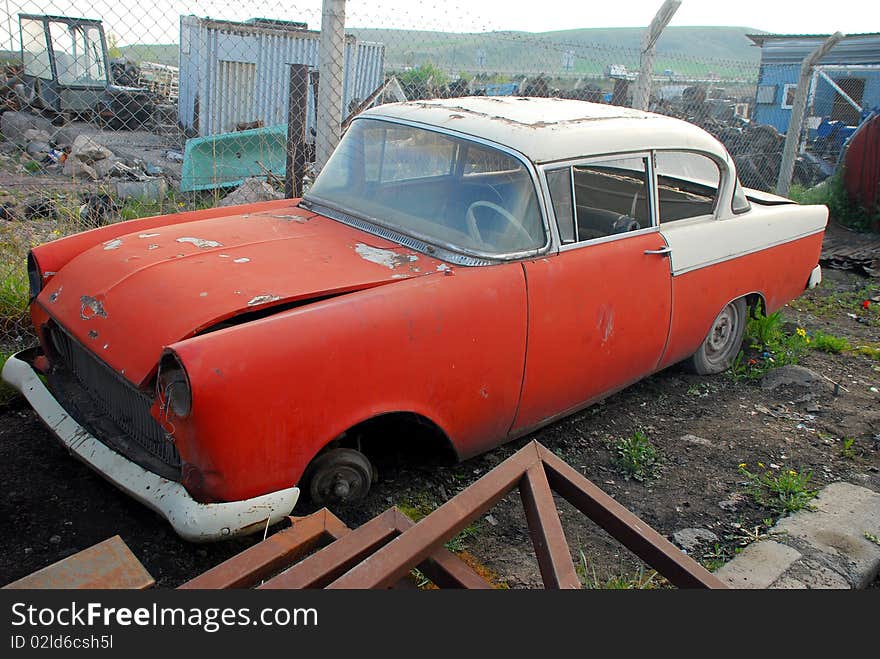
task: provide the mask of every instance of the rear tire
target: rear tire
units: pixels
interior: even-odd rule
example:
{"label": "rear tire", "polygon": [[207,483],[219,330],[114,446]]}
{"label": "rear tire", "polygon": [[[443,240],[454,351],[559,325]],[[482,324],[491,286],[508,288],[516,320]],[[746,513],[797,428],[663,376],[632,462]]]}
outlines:
{"label": "rear tire", "polygon": [[744,298],[740,298],[726,305],[721,311],[713,322],[708,335],[697,351],[687,361],[687,366],[694,372],[701,375],[712,375],[720,373],[728,369],[741,348],[747,320],[747,306]]}

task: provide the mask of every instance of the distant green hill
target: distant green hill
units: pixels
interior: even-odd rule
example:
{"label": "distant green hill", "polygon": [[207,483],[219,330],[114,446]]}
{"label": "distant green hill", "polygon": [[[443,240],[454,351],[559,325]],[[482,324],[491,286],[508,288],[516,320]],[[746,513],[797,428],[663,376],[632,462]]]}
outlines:
{"label": "distant green hill", "polygon": [[179,46],[176,44],[135,44],[133,45],[120,47],[119,49],[124,57],[136,62],[146,61],[173,66],[178,66],[179,58]]}
{"label": "distant green hill", "polygon": [[[633,70],[638,67],[638,52],[644,28],[591,28],[537,33],[517,32],[458,33],[370,28],[348,28],[348,32],[364,40],[386,44],[386,68],[399,69],[418,66],[429,62],[450,73],[485,71],[504,74],[544,72],[550,75],[601,75],[608,64],[622,64]],[[658,41],[655,71],[669,69],[676,73],[700,77],[712,72],[724,77],[736,76],[741,70],[753,73],[761,54],[744,35],[758,31],[742,27],[669,27]],[[138,44],[120,48],[125,56],[136,61],[150,61],[173,65],[178,64],[178,46],[171,44]]]}

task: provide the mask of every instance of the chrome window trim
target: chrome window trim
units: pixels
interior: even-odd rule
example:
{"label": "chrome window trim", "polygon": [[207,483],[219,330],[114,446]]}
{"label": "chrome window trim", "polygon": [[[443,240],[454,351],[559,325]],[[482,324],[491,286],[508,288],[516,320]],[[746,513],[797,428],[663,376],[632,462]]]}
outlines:
{"label": "chrome window trim", "polygon": [[[547,196],[547,205],[552,216],[555,240],[560,253],[635,236],[659,233],[659,217],[657,205],[656,184],[656,174],[653,164],[653,150],[639,150],[635,151],[605,154],[543,164],[538,168],[543,182],[542,188]],[[546,172],[568,167],[571,174],[573,217],[575,224],[575,236],[578,237],[577,231],[576,200],[574,188],[573,167],[581,165],[586,165],[613,160],[618,160],[637,157],[645,161],[645,180],[648,192],[648,206],[651,217],[651,226],[620,234],[613,234],[597,238],[563,244],[559,238],[557,220],[550,196],[549,187],[546,181]]]}
{"label": "chrome window trim", "polygon": [[[545,235],[545,242],[541,247],[513,252],[486,252],[466,248],[448,243],[414,232],[404,232],[397,226],[386,224],[378,218],[370,217],[351,209],[341,207],[318,197],[311,197],[307,192],[301,202],[306,204],[306,208],[315,205],[342,213],[359,222],[355,225],[338,217],[330,218],[373,234],[371,225],[386,232],[415,239],[425,245],[426,249],[411,248],[433,257],[439,256],[426,248],[433,246],[447,251],[449,258],[443,259],[461,265],[468,265],[462,261],[468,259],[473,262],[469,265],[483,265],[537,257],[550,251],[558,241],[558,235],[554,243],[554,234],[549,221],[545,194],[543,194],[542,179],[538,176],[535,164],[522,153],[506,145],[435,125],[378,114],[370,114],[369,116],[359,117],[353,121],[368,120],[375,120],[427,130],[492,148],[513,157],[523,165],[532,182]],[[475,263],[475,258],[487,263]],[[456,258],[459,254],[466,259]]]}
{"label": "chrome window trim", "polygon": [[[710,214],[670,221],[665,224],[675,223],[696,218],[715,220],[721,220],[722,198],[729,198],[729,205],[732,209],[734,181],[731,185],[733,174],[729,162],[718,157],[714,154],[697,149],[677,148],[652,149],[652,154],[673,152],[684,153],[689,153],[706,157],[715,163],[719,171],[719,179],[712,211]],[[659,192],[658,194],[657,220],[659,225]],[[739,215],[752,209],[748,209],[734,214]],[[659,185],[655,173],[655,186]]]}

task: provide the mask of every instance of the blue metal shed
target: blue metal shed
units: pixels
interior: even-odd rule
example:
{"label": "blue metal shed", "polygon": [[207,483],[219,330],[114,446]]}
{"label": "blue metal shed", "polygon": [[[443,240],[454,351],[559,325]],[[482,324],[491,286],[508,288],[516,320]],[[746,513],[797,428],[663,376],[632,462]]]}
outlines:
{"label": "blue metal shed", "polygon": [[[880,33],[847,35],[819,62],[812,77],[809,93],[808,115],[813,118],[808,124],[814,130],[821,119],[838,120],[849,125],[858,125],[862,113],[851,101],[864,111],[880,106]],[[749,34],[749,38],[761,49],[761,61],[753,117],[756,122],[773,126],[783,133],[787,132],[791,113],[791,107],[800,72],[801,61],[830,35]]]}
{"label": "blue metal shed", "polygon": [[[289,64],[306,64],[317,69],[318,63],[320,32],[307,30],[303,24],[257,19],[245,22],[231,22],[193,16],[180,16],[180,72],[178,118],[180,125],[190,133],[202,136],[231,132],[240,124],[260,124],[268,127],[287,122]],[[348,34],[345,40],[342,121],[353,106],[367,98],[383,81],[385,48],[381,43],[363,42]],[[307,129],[315,127],[314,106],[311,88],[308,92]]]}

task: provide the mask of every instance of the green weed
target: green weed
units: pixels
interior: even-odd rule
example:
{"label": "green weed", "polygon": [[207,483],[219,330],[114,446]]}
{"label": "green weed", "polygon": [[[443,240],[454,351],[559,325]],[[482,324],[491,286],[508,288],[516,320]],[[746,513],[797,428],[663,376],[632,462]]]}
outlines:
{"label": "green weed", "polygon": [[627,480],[631,479],[639,481],[645,481],[657,475],[657,470],[659,466],[659,454],[644,432],[640,430],[628,437],[620,439],[613,443],[611,447],[613,464]]}
{"label": "green weed", "polygon": [[581,560],[576,566],[576,572],[585,588],[594,589],[606,589],[610,590],[621,589],[655,589],[659,587],[661,578],[656,571],[646,572],[643,565],[633,574],[625,572],[622,565],[618,573],[602,578],[598,577],[594,566],[589,563],[583,551],[580,551]]}
{"label": "green weed", "polygon": [[793,185],[789,193],[790,198],[802,204],[823,204],[828,207],[830,216],[841,223],[859,231],[871,231],[875,227],[880,226],[880,208],[872,212],[862,206],[851,202],[844,186],[844,168],[840,168],[833,176],[817,186],[808,189],[798,185]]}
{"label": "green weed", "polygon": [[820,331],[812,333],[810,345],[811,349],[833,354],[838,354],[851,349],[851,345],[847,339],[824,333]]}
{"label": "green weed", "polygon": [[784,330],[784,325],[781,313],[777,311],[767,316],[759,312],[748,321],[745,333],[745,348],[739,352],[733,361],[730,372],[733,378],[739,380],[757,379],[773,368],[798,363],[808,351],[811,341],[805,329],[799,327],[793,334],[787,334]]}
{"label": "green weed", "polygon": [[817,496],[818,491],[809,487],[812,476],[812,471],[799,472],[792,469],[782,469],[775,471],[767,468],[760,461],[757,466],[762,470],[760,474],[751,472],[745,463],[739,465],[739,472],[746,477],[748,483],[747,490],[758,504],[767,508],[780,515],[805,509],[810,507],[810,501]]}

